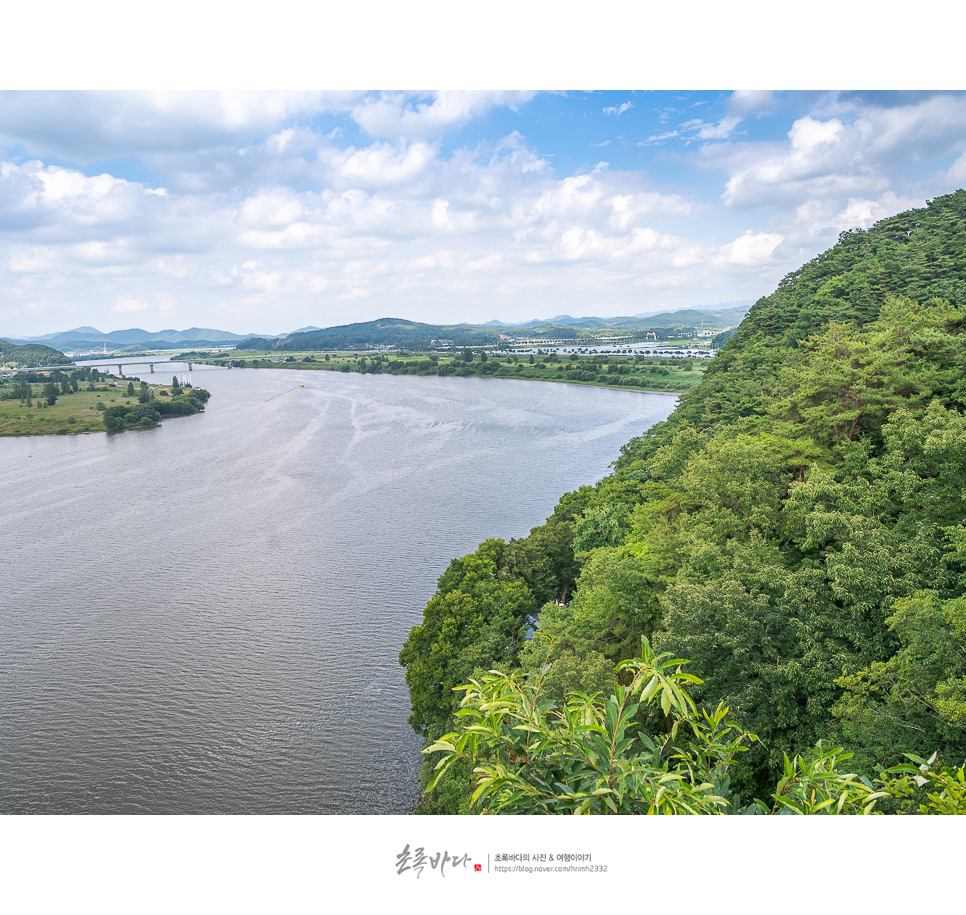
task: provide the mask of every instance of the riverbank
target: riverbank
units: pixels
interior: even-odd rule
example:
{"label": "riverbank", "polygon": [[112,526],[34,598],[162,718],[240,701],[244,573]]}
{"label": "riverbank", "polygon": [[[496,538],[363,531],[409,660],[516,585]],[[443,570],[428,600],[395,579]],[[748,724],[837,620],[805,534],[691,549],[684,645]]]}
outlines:
{"label": "riverbank", "polygon": [[202,411],[210,395],[205,390],[175,385],[155,385],[118,378],[88,366],[66,371],[22,373],[0,380],[0,436],[70,435],[109,431],[114,432],[159,425],[164,416],[188,415]]}
{"label": "riverbank", "polygon": [[610,355],[598,354],[563,356],[557,354],[493,356],[475,350],[456,354],[417,353],[411,354],[357,353],[300,354],[283,357],[241,352],[231,356],[205,359],[192,356],[195,362],[222,366],[403,375],[473,377],[559,382],[660,393],[685,393],[700,381],[710,360],[636,355]]}

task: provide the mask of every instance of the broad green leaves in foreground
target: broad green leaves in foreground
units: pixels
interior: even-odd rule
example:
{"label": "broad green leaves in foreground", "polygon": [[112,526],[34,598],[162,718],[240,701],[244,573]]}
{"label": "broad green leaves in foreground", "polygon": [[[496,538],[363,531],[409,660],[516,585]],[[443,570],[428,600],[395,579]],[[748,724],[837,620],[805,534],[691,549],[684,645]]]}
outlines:
{"label": "broad green leaves in foreground", "polygon": [[[459,715],[466,723],[462,732],[447,734],[423,752],[441,754],[434,783],[457,761],[469,760],[475,765],[476,789],[471,800],[478,812],[509,814],[870,814],[890,792],[884,788],[876,790],[868,779],[839,768],[852,754],[818,745],[811,753],[784,760],[784,773],[767,804],[757,799],[742,809],[731,796],[728,771],[738,755],[747,751],[758,739],[730,721],[728,709],[720,704],[712,713],[697,706],[685,687],[700,681],[681,670],[686,661],[655,654],[644,639],[640,657],[618,664],[618,673],[631,678],[627,686],[618,685],[608,699],[576,693],[560,708],[542,693],[542,676],[510,676],[496,672],[459,688],[466,692]],[[896,783],[912,795],[918,786],[908,780]],[[961,793],[948,803],[960,803]]]}

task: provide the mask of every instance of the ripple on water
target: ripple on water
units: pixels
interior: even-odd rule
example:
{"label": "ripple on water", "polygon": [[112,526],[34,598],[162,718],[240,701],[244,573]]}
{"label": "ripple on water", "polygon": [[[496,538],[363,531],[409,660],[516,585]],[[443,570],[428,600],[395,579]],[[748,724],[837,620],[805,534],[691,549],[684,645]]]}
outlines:
{"label": "ripple on water", "polygon": [[0,653],[0,813],[405,813],[411,808],[419,763],[419,742],[406,723],[410,705],[397,654],[447,563],[489,537],[519,537],[544,520],[562,493],[602,478],[623,443],[671,413],[673,397],[538,383],[301,373],[299,389],[289,372],[195,368],[192,381],[214,393],[203,415],[168,421],[152,433],[0,440],[0,532],[4,545]]}

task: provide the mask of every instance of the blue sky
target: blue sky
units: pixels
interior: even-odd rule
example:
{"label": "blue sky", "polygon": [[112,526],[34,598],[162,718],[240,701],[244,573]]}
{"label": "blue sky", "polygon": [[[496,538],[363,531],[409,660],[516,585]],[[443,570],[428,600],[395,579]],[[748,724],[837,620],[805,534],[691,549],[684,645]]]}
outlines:
{"label": "blue sky", "polygon": [[102,329],[214,327],[241,333],[268,333],[394,316],[432,322],[519,321],[556,315],[620,315],[755,299],[772,291],[781,277],[835,243],[840,232],[916,206],[966,184],[966,96],[958,92],[734,91],[617,90],[595,91],[187,91],[0,91],[0,336],[36,335],[88,324]]}

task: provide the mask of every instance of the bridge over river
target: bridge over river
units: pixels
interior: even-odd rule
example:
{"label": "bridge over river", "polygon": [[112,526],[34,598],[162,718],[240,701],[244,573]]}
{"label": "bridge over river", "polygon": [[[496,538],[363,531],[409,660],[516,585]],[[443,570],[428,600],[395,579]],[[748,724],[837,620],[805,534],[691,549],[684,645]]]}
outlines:
{"label": "bridge over river", "polygon": [[[118,375],[124,377],[124,365],[129,366],[149,365],[151,374],[155,372],[155,365],[187,364],[189,372],[193,370],[193,363],[188,361],[173,363],[163,360],[143,361],[126,360],[119,362],[109,362],[102,360],[99,364],[103,367],[107,365],[117,365]],[[78,364],[72,363],[64,365],[30,367],[14,369],[17,372],[34,372],[67,371],[78,368]],[[231,360],[226,363],[227,368],[233,368]]]}

